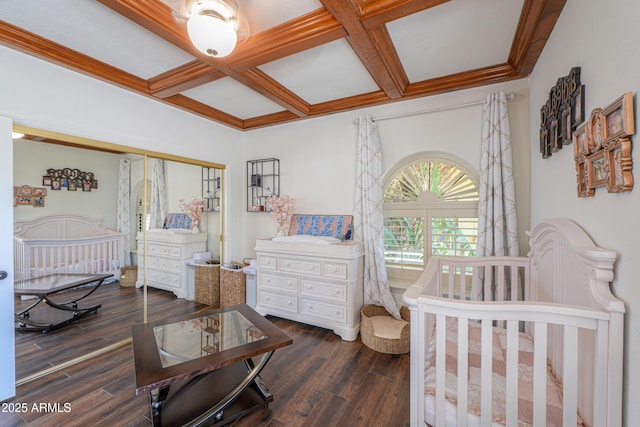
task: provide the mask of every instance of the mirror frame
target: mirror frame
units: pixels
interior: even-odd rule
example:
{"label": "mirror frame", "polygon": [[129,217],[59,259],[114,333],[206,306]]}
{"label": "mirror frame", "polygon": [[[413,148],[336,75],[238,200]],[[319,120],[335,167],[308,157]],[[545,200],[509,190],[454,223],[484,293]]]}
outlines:
{"label": "mirror frame", "polygon": [[[114,153],[142,155],[144,159],[144,176],[147,177],[147,161],[150,157],[204,167],[221,169],[221,192],[222,208],[220,212],[220,261],[224,262],[226,202],[225,204],[225,184],[226,166],[222,164],[195,159],[143,149],[81,137],[19,125],[14,122],[13,131],[33,137],[42,138],[35,141],[73,147]],[[112,351],[131,343],[131,337],[73,359],[16,380],[16,387],[83,362],[90,359]],[[145,279],[143,287],[143,322],[147,323],[147,284]],[[144,230],[144,245],[146,245],[146,230]],[[145,201],[145,211],[149,207]]]}

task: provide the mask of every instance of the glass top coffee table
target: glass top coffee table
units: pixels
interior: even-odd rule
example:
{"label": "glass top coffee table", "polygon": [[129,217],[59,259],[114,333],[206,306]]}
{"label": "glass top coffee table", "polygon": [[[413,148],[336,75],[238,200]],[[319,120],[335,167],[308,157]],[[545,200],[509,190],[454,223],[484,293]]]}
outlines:
{"label": "glass top coffee table", "polygon": [[[78,302],[92,294],[98,289],[105,279],[114,276],[110,274],[87,274],[57,273],[18,281],[14,282],[14,294],[22,296],[33,296],[37,299],[26,308],[15,314],[16,329],[30,331],[28,330],[47,332],[78,320],[91,313],[95,313],[102,305],[98,304],[84,307],[78,307]],[[75,293],[73,299],[65,302],[59,302],[64,297],[56,297],[57,301],[52,301],[51,296],[68,290],[85,286],[86,292],[79,295]],[[42,302],[55,310],[41,310],[41,318],[34,318],[30,311]]]}
{"label": "glass top coffee table", "polygon": [[[275,350],[291,344],[292,340],[278,328],[247,305],[240,305],[134,326],[132,332],[136,380],[136,394],[149,393],[153,426],[180,426],[223,425],[262,407],[266,407],[273,397],[259,375]],[[259,360],[255,365],[252,358],[258,356]]]}

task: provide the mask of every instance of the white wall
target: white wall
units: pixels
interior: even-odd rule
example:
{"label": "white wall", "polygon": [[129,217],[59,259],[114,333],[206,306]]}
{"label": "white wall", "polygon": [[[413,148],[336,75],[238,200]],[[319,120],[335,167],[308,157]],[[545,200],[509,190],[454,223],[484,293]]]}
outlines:
{"label": "white wall", "polygon": [[[636,239],[640,234],[640,223],[637,218],[640,211],[640,189],[620,194],[608,194],[605,188],[598,188],[594,197],[581,199],[576,196],[576,175],[571,145],[543,160],[538,151],[539,112],[557,78],[566,75],[573,66],[581,66],[581,82],[586,85],[585,104],[587,115],[596,107],[604,107],[629,90],[637,95],[640,88],[640,26],[626,24],[640,22],[640,3],[636,0],[612,0],[605,2],[594,0],[568,0],[531,78],[531,216],[532,224],[549,217],[566,217],[574,220],[588,232],[597,245],[615,250],[618,254],[612,291],[625,302],[627,309],[625,329],[625,400],[624,425],[635,425],[640,416],[640,367],[637,362],[640,351],[640,290],[635,266],[640,256],[640,251]],[[632,152],[636,175],[640,169],[637,147]]]}
{"label": "white wall", "polygon": [[[349,112],[247,132],[242,157],[246,160],[274,157],[280,159],[281,175],[281,194],[288,194],[296,199],[295,213],[334,214],[353,214],[353,202],[355,191],[355,174],[357,131],[354,121],[360,114],[370,114],[377,117],[427,110],[480,101],[488,94],[500,90],[517,93],[515,99],[509,102],[516,181],[521,248],[523,255],[527,250],[527,240],[524,231],[529,229],[529,116],[528,79],[518,81]],[[387,171],[413,153],[433,151],[447,152],[460,157],[477,170],[479,169],[482,114],[482,105],[468,107],[378,122],[383,149],[383,166]],[[242,230],[231,228],[236,233],[243,233],[241,251],[234,256],[254,256],[254,242],[256,238],[275,236],[276,228],[268,213],[246,212],[246,205],[240,206],[234,201],[237,215],[244,225]],[[237,177],[233,191],[239,195],[246,191],[246,177]]]}
{"label": "white wall", "polygon": [[54,214],[72,213],[103,220],[103,226],[114,230],[116,226],[116,204],[118,187],[118,172],[120,155],[24,140],[14,140],[14,165],[13,182],[15,186],[28,185],[32,187],[43,187],[42,180],[48,168],[61,169],[67,168],[78,169],[84,172],[92,172],[98,182],[98,188],[86,193],[81,187],[74,191],[68,191],[66,187],[55,191],[48,187],[44,207],[36,207],[28,205],[19,205],[14,208],[14,220],[24,220]]}

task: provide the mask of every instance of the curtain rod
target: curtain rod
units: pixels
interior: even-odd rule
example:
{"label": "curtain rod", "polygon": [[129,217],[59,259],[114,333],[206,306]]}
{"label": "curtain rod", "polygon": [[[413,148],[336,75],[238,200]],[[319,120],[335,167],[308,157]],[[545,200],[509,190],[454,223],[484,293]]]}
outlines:
{"label": "curtain rod", "polygon": [[[450,110],[471,106],[483,104],[485,100],[483,99],[466,103],[436,108],[428,110],[424,110],[420,111],[397,114],[398,115],[383,116],[376,118],[371,118],[375,122],[418,115],[427,114],[435,112],[445,111]],[[507,100],[511,100],[515,98],[516,94],[513,92],[507,93]],[[357,125],[357,119],[356,122]]]}

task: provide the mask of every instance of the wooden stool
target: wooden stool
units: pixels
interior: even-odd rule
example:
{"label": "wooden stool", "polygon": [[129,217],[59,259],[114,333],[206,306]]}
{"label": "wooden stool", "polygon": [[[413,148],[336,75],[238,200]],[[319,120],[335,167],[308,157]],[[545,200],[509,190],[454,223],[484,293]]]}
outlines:
{"label": "wooden stool", "polygon": [[402,306],[400,312],[402,320],[397,319],[388,313],[384,307],[375,305],[366,305],[361,310],[361,325],[360,330],[362,343],[372,349],[379,352],[389,354],[403,354],[410,352],[410,313],[407,307]]}

